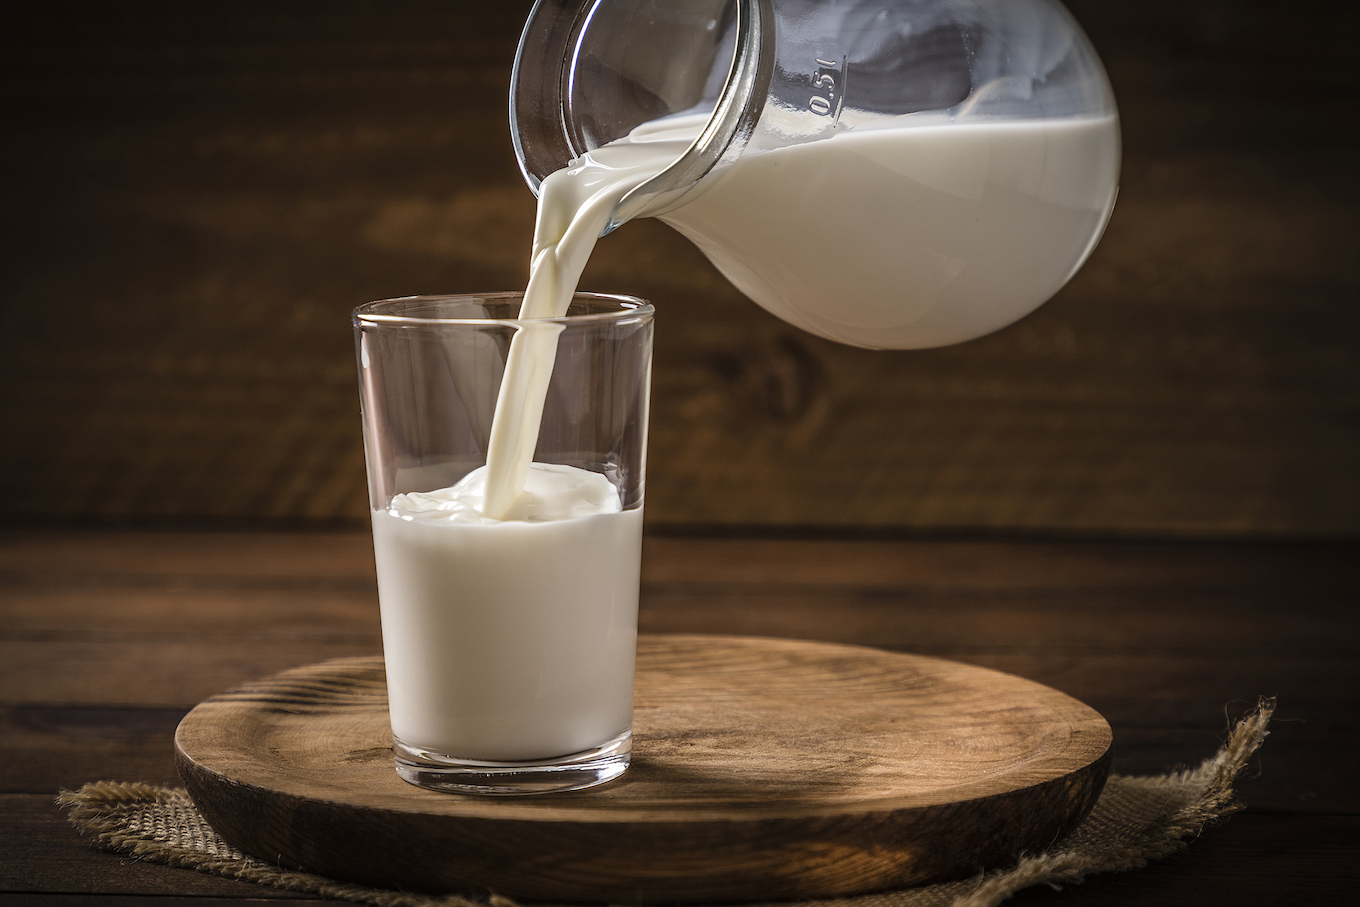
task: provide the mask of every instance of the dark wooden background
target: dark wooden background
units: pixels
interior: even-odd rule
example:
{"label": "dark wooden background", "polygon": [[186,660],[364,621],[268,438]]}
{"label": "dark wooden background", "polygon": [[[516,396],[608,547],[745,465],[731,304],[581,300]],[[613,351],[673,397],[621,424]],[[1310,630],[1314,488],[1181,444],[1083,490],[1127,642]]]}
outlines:
{"label": "dark wooden background", "polygon": [[[1281,700],[1271,737],[1242,786],[1251,809],[1169,861],[1060,892],[1030,890],[1019,903],[1164,905],[1342,903],[1360,889],[1360,795],[1354,771],[1360,701],[1360,178],[1357,174],[1360,6],[1335,0],[1076,0],[1070,5],[1105,58],[1124,115],[1123,191],[1104,241],[1076,280],[1033,316],[991,337],[939,351],[884,353],[838,347],[795,332],[739,297],[686,242],[656,222],[635,222],[603,241],[583,287],[649,296],[659,307],[641,626],[646,631],[741,633],[855,642],[960,659],[1025,675],[1089,702],[1113,723],[1117,772],[1154,773],[1212,754],[1228,723],[1265,693]],[[102,778],[174,783],[171,736],[184,711],[214,691],[288,667],[380,647],[348,311],[370,298],[520,287],[534,204],[515,167],[504,114],[510,63],[527,2],[281,0],[44,2],[7,9],[0,21],[0,316],[0,747],[0,900],[8,907],[206,906],[289,895],[94,852],[53,805],[55,790]]]}
{"label": "dark wooden background", "polygon": [[[881,353],[839,347],[788,328],[740,297],[685,241],[655,221],[636,222],[603,241],[582,288],[648,296],[659,306],[648,515],[652,531],[908,531],[1176,537],[1351,537],[1360,533],[1360,217],[1357,213],[1356,5],[1313,0],[1284,5],[1256,0],[1082,0],[1070,4],[1105,59],[1122,108],[1126,157],[1121,196],[1104,241],[1076,280],[1033,316],[989,338],[938,351]],[[510,64],[527,2],[270,2],[73,4],[59,0],[8,12],[0,36],[4,102],[0,268],[6,354],[0,357],[0,514],[12,524],[226,525],[362,525],[366,504],[348,311],[357,303],[393,295],[517,288],[523,284],[534,203],[515,166],[504,113]]]}

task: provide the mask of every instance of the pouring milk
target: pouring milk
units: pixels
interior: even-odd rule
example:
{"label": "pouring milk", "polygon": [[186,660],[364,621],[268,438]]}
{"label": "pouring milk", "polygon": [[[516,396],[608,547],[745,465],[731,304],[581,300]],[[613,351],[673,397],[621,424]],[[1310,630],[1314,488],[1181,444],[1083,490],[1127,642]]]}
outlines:
{"label": "pouring milk", "polygon": [[1057,0],[669,0],[665,3],[627,3],[614,0],[545,0],[535,5],[522,35],[511,83],[511,132],[521,168],[532,189],[579,157],[698,115],[693,143],[653,178],[625,195],[606,230],[636,216],[657,216],[686,236],[748,297],[789,323],[839,342],[874,348],[911,349],[958,343],[996,330],[1028,314],[1060,288],[1095,246],[1113,205],[1120,167],[1115,99],[1098,56],[1074,19]]}
{"label": "pouring milk", "polygon": [[[788,139],[809,120],[770,84],[758,128],[745,128],[746,151],[720,159],[654,213],[695,243],[740,291],[791,324],[841,342],[872,347],[913,348],[957,342],[1001,328],[1041,304],[1069,279],[1094,247],[1113,206],[1119,166],[1118,120],[1098,63],[1061,7],[1047,0],[960,4],[940,2],[895,5],[915,16],[939,8],[1022,45],[1016,52],[964,52],[976,80],[957,101],[894,116],[840,107],[834,93],[814,95],[809,108],[827,127],[813,138]],[[525,605],[476,618],[498,622],[511,640],[516,626],[549,621],[555,572],[573,569],[599,574],[589,599],[636,600],[636,570],[621,576],[614,565],[635,561],[641,534],[641,510],[623,511],[606,478],[579,469],[532,462],[562,318],[596,240],[619,222],[620,205],[712,136],[724,101],[651,119],[542,178],[528,286],[504,370],[484,466],[448,489],[396,498],[373,518],[380,576],[410,607],[384,607],[384,639],[389,651],[389,683],[399,683],[392,665],[428,657],[477,673],[496,672],[505,652],[427,652],[432,632],[449,638],[436,611],[453,565],[472,584],[483,571],[526,571]],[[570,699],[488,701],[476,726],[449,728],[434,699],[392,718],[398,738],[458,741],[484,759],[524,759],[594,747],[628,724],[632,699],[625,694],[586,713]],[[538,635],[542,651],[514,653],[555,673],[564,692],[632,676],[631,644],[596,650],[589,639],[557,640]],[[812,78],[788,83],[840,90],[854,83],[847,55],[820,54]],[[1059,71],[1100,83],[1084,95],[1059,85]],[[996,72],[1017,58],[1032,70],[1028,83]],[[892,16],[878,14],[867,34],[892,34]],[[733,63],[722,97],[741,87],[742,69]],[[897,30],[945,27],[919,16]],[[1034,100],[1042,115],[1005,115]],[[761,4],[744,2],[742,15],[760,15]],[[737,62],[752,42],[738,33]],[[670,41],[671,23],[660,22],[661,41]],[[476,683],[450,675],[449,688]],[[597,614],[601,626],[628,621]],[[513,729],[499,718],[512,710],[517,717]]]}
{"label": "pouring milk", "polygon": [[522,762],[577,753],[624,742],[631,726],[642,509],[624,509],[619,492],[603,474],[564,465],[532,462],[561,327],[549,320],[565,314],[585,263],[611,212],[626,192],[669,164],[692,141],[688,135],[654,131],[642,142],[618,142],[546,179],[541,196],[529,284],[508,352],[485,463],[450,488],[396,495],[373,519],[392,729],[398,745],[411,753],[431,752],[496,762]]}
{"label": "pouring milk", "polygon": [[[903,117],[814,142],[743,157],[663,219],[697,244],[734,284],[787,321],[851,343],[884,338],[908,328],[919,335],[923,319],[945,332],[985,333],[1013,320],[1017,297],[1039,304],[1064,284],[1086,258],[1112,208],[1119,142],[1117,117],[952,122],[946,118]],[[516,335],[510,347],[491,434],[479,509],[488,519],[506,519],[522,491],[529,471],[560,329],[548,319],[563,317],[593,247],[621,198],[671,165],[692,143],[708,117],[684,116],[648,123],[551,175],[541,184],[529,281]],[[825,260],[826,268],[808,273],[807,260]],[[808,210],[822,213],[809,223]],[[873,268],[856,266],[872,258]]]}
{"label": "pouring milk", "polygon": [[481,511],[488,519],[507,519],[526,485],[555,355],[558,326],[597,238],[634,214],[654,214],[690,238],[744,294],[788,322],[837,341],[871,347],[918,348],[958,342],[1001,328],[1039,306],[1070,278],[1095,245],[1113,206],[1119,169],[1119,133],[1112,92],[1093,48],[1057,0],[680,0],[664,5],[561,0],[534,6],[522,36],[511,84],[511,126],[521,167],[540,193],[529,282],[503,376],[488,448]]}
{"label": "pouring milk", "polygon": [[[603,475],[532,461],[561,329],[550,320],[565,314],[586,261],[619,200],[684,153],[703,117],[649,124],[554,173],[542,183],[528,287],[498,395],[486,464],[449,489],[399,496],[374,517],[375,548],[384,594],[383,631],[394,695],[393,729],[399,739],[491,760],[530,759],[594,747],[629,727],[641,509],[622,511],[617,493]],[[887,331],[908,316],[949,318],[948,295],[960,291],[998,299],[1004,311],[1016,293],[1043,300],[1065,282],[1088,251],[1081,244],[1109,213],[1107,168],[1117,154],[1117,124],[1113,117],[1062,122],[1030,121],[964,125],[908,122],[742,158],[704,192],[663,218],[701,246],[735,284],[793,322],[819,325],[820,312],[849,293],[882,320],[861,323],[866,330]],[[474,593],[480,576],[511,576],[519,571],[524,588],[492,613],[451,614],[439,603]],[[760,276],[746,265],[750,256],[821,256],[841,264],[817,280],[779,280],[779,268]],[[532,664],[556,677],[553,696],[521,694],[528,675],[509,666]],[[770,181],[801,176],[811,195],[782,204]],[[1038,154],[1054,164],[1027,184],[1006,180]],[[964,329],[981,333],[992,328],[986,305],[967,308]],[[568,612],[577,616],[554,634],[527,634],[518,628],[550,624]],[[828,213],[822,224],[809,224],[797,214],[810,201]],[[512,651],[501,651],[447,640],[512,640]],[[865,256],[891,256],[893,266],[862,270],[853,264]],[[579,576],[572,602],[562,602],[558,577]],[[458,632],[450,625],[474,618],[482,632]],[[448,675],[441,684],[421,682],[433,669]]]}
{"label": "pouring milk", "polygon": [[[695,242],[736,286],[788,321],[850,343],[889,336],[897,329],[921,333],[921,320],[935,322],[938,332],[986,333],[1012,321],[1018,298],[1037,306],[1064,285],[1088,254],[1112,208],[1119,146],[1117,117],[967,122],[905,116],[822,140],[743,157],[662,219]],[[626,137],[591,152],[542,181],[529,284],[498,398],[486,468],[485,515],[500,519],[514,504],[530,467],[555,352],[557,326],[533,320],[563,316],[594,244],[621,198],[678,159],[703,127],[708,117],[683,116],[645,124]],[[808,275],[807,260],[826,260],[826,268]],[[807,211],[821,211],[819,221],[808,223]],[[780,191],[791,184],[804,192]]]}

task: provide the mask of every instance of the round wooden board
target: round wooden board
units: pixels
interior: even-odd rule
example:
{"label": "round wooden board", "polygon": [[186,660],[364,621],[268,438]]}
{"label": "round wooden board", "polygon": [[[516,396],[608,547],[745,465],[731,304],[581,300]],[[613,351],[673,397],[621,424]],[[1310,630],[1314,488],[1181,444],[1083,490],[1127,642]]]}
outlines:
{"label": "round wooden board", "polygon": [[374,887],[435,892],[472,892],[554,902],[692,903],[832,897],[958,877],[1046,847],[1073,829],[1094,805],[1109,771],[1111,730],[1099,713],[1060,692],[1021,678],[955,662],[861,647],[774,639],[706,636],[644,636],[639,638],[633,764],[622,778],[592,790],[527,798],[482,798],[427,791],[405,783],[394,773],[381,657],[343,659],[289,671],[212,697],[185,716],[175,738],[181,776],[204,816],[228,842],[272,862]]}

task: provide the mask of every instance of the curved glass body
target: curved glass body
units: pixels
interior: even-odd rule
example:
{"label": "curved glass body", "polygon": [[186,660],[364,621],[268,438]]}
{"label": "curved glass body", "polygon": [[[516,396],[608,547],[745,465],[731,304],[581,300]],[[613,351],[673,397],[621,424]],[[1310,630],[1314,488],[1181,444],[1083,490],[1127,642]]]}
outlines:
{"label": "curved glass body", "polygon": [[668,121],[694,123],[692,143],[673,163],[620,201],[605,232],[635,216],[659,216],[692,240],[741,291],[783,319],[825,337],[862,346],[908,348],[959,342],[1004,327],[1035,308],[1067,283],[1097,242],[1114,204],[1120,165],[1116,103],[1099,59],[1073,18],[1054,0],[685,0],[664,4],[617,0],[540,0],[525,27],[512,83],[511,124],[522,169],[531,187],[584,153]]}

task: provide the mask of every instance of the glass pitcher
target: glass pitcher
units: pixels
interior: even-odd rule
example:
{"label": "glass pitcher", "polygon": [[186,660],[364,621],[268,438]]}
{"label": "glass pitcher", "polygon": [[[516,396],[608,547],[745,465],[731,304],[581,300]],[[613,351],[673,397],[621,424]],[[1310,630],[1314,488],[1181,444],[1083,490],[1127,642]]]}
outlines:
{"label": "glass pitcher", "polygon": [[546,176],[596,148],[670,121],[695,123],[693,140],[671,165],[621,199],[604,233],[637,216],[656,216],[692,240],[738,289],[778,317],[832,340],[873,348],[922,348],[961,342],[1007,326],[1044,302],[1067,282],[1094,248],[1114,206],[1119,172],[1119,125],[1113,94],[1098,57],[1074,19],[1052,0],[539,0],[525,25],[512,74],[509,122],[521,168],[534,193]]}

